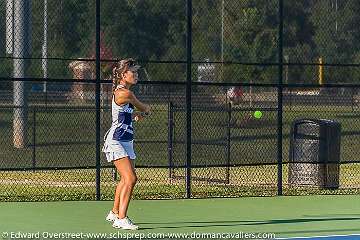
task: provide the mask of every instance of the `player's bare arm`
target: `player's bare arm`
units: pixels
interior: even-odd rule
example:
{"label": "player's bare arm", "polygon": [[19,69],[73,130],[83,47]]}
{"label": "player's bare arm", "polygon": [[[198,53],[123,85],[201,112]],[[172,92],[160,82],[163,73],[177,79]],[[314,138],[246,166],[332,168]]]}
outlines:
{"label": "player's bare arm", "polygon": [[129,90],[125,89],[120,89],[115,92],[115,101],[118,105],[122,105],[128,103],[130,103],[134,105],[139,111],[149,114],[150,112],[150,106],[147,104],[143,103],[137,99],[135,95]]}

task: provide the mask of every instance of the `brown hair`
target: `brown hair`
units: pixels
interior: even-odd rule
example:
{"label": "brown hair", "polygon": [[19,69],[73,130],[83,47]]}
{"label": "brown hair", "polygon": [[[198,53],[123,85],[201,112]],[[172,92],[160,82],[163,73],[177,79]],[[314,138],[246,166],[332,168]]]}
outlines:
{"label": "brown hair", "polygon": [[135,65],[135,60],[131,58],[127,58],[127,59],[120,60],[120,61],[116,63],[115,67],[113,68],[112,75],[112,81],[113,85],[112,90],[114,91],[119,83],[119,79],[120,81],[122,78],[122,74],[126,72],[130,67]]}

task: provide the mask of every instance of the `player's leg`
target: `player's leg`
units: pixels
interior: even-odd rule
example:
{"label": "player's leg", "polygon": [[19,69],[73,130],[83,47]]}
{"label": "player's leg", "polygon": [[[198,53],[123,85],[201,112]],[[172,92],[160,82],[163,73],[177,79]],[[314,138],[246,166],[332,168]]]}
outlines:
{"label": "player's leg", "polygon": [[122,187],[123,189],[124,183],[125,183],[123,178],[121,178],[121,180],[119,182],[116,187],[114,199],[114,203],[112,211],[113,213],[118,214],[119,210],[120,202],[120,194]]}
{"label": "player's leg", "polygon": [[113,162],[121,176],[121,178],[124,182],[122,186],[121,187],[119,194],[120,203],[119,208],[119,218],[123,218],[126,217],[128,206],[131,198],[132,192],[137,180],[137,178],[132,160],[131,160],[127,157],[126,157]]}
{"label": "player's leg", "polygon": [[121,176],[123,183],[120,187],[119,192],[119,206],[118,219],[114,221],[113,227],[127,229],[131,229],[133,230],[138,228],[138,226],[134,225],[131,221],[127,216],[128,207],[130,202],[133,189],[137,181],[137,177],[135,171],[133,161],[128,157],[126,157],[115,161],[114,164]]}
{"label": "player's leg", "polygon": [[[120,194],[123,183],[124,183],[123,179],[121,179],[118,183],[115,189],[114,200],[114,202],[112,210],[111,209],[106,217],[106,220],[110,222],[114,222],[118,217],[118,212],[120,201]],[[117,154],[114,152],[105,152],[106,156],[108,162],[112,162],[117,159],[116,158]]]}

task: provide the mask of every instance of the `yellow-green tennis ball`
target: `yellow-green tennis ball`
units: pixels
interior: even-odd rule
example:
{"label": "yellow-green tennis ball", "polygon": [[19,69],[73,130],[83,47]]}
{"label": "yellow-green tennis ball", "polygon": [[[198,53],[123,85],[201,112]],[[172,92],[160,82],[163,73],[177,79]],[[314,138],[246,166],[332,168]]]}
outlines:
{"label": "yellow-green tennis ball", "polygon": [[260,119],[262,117],[263,113],[260,111],[255,111],[253,115],[254,115],[255,118]]}

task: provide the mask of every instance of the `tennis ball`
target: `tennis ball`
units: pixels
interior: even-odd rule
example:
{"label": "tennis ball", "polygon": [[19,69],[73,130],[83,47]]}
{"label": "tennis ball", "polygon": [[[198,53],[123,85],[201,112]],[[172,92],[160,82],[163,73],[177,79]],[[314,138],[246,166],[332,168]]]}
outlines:
{"label": "tennis ball", "polygon": [[253,115],[256,119],[260,119],[262,117],[263,113],[260,111],[255,111]]}

